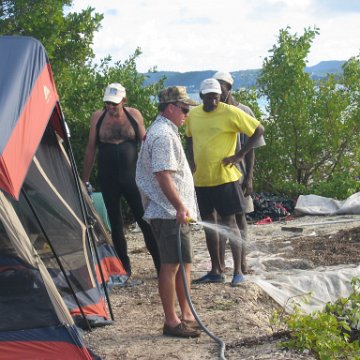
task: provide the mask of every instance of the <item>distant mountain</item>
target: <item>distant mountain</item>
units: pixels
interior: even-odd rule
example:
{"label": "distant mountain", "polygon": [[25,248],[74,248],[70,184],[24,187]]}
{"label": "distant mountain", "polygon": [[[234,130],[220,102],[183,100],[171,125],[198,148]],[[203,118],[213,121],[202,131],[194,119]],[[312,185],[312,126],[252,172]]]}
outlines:
{"label": "distant mountain", "polygon": [[313,77],[319,78],[324,77],[328,74],[338,74],[342,73],[342,65],[346,62],[344,61],[332,60],[334,61],[323,61],[319,63],[316,65],[310,67],[306,67],[305,70]]}
{"label": "distant mountain", "polygon": [[[212,76],[215,72],[215,70],[206,70],[202,71],[194,71],[181,73],[181,72],[160,71],[152,73],[146,73],[147,78],[144,83],[145,86],[160,80],[162,77],[166,77],[165,86],[170,86],[179,85],[186,86],[189,93],[193,93],[198,92],[198,88],[201,81]],[[313,66],[304,68],[310,74],[313,79],[317,79],[324,78],[327,74],[332,73],[338,74],[342,73],[342,66],[346,61],[338,61],[323,61]],[[234,79],[234,83],[233,88],[236,89],[244,87],[246,88],[256,86],[256,80],[260,72],[260,69],[253,69],[251,70],[242,70],[230,72]]]}
{"label": "distant mountain", "polygon": [[[176,86],[174,85],[186,86],[189,93],[194,92],[198,92],[198,88],[202,80],[209,78],[217,71],[213,70],[203,70],[205,71],[180,72],[176,72],[160,71],[153,73],[147,73],[145,74],[148,78],[145,80],[144,85],[148,85],[155,82],[160,80],[162,77],[166,77],[165,86]],[[234,83],[233,88],[237,89],[241,87],[251,87],[256,85],[256,80],[260,70],[257,69],[253,70],[246,70],[230,72],[234,79]]]}

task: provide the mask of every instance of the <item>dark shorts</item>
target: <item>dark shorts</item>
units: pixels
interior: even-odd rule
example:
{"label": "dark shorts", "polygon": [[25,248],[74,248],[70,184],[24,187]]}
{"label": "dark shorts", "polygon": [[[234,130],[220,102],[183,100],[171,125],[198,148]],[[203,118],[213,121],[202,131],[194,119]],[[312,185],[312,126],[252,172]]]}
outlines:
{"label": "dark shorts", "polygon": [[239,183],[239,181],[237,181],[211,187],[195,187],[200,214],[203,217],[212,214],[215,209],[220,216],[227,216],[232,215],[243,212],[246,203],[243,192]]}
{"label": "dark shorts", "polygon": [[[179,259],[177,246],[178,238],[178,226],[176,220],[158,219],[151,219],[151,226],[152,230],[157,242],[159,250],[161,263],[179,263]],[[192,263],[192,246],[190,236],[190,225],[181,225],[180,229],[181,239],[181,247],[182,259],[184,263]]]}

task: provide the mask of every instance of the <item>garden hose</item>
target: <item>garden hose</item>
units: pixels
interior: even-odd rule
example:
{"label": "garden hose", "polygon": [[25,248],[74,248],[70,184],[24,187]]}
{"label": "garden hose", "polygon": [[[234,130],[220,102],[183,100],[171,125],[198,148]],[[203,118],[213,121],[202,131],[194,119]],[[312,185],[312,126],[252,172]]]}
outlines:
{"label": "garden hose", "polygon": [[[225,353],[225,343],[221,339],[210,332],[202,322],[195,310],[193,305],[191,299],[187,284],[186,275],[185,269],[182,257],[181,240],[181,225],[177,223],[177,248],[180,266],[185,292],[191,311],[197,322],[207,335],[220,345],[220,360],[226,360],[224,353]],[[188,222],[191,223],[196,223],[191,219],[189,217]]]}

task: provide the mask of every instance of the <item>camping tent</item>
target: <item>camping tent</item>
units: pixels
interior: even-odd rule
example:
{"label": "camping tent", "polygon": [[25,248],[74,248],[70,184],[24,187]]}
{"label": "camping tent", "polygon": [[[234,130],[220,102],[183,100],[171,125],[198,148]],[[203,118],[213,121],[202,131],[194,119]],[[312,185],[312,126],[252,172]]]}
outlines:
{"label": "camping tent", "polygon": [[30,240],[6,194],[0,191],[0,319],[0,359],[12,360],[25,359],[31,360],[40,359],[93,359],[83,344],[75,327],[73,320],[48,271],[32,245]]}
{"label": "camping tent", "polygon": [[73,316],[81,318],[85,314],[87,318],[93,320],[108,319],[103,293],[95,274],[95,263],[93,256],[95,249],[91,247],[93,242],[88,241],[89,235],[82,214],[81,205],[76,184],[71,167],[62,151],[55,132],[49,122],[30,166],[21,190],[18,201],[12,200],[12,205],[22,221],[23,225],[33,244],[53,278],[58,289]]}
{"label": "camping tent", "polygon": [[[29,166],[51,115],[58,101],[58,97],[47,56],[41,44],[34,39],[25,37],[2,36],[1,40],[0,75],[0,119],[1,123],[0,144],[0,188],[17,198]],[[59,122],[53,122],[59,132],[63,132]]]}
{"label": "camping tent", "polygon": [[[113,275],[124,276],[125,272],[110,243],[109,237],[99,229],[98,221],[88,226],[88,215],[96,219],[96,215],[84,199],[73,156],[50,67],[44,48],[37,40],[28,37],[2,36],[0,41],[0,196],[3,201],[0,222],[0,275],[5,289],[15,287],[16,297],[6,291],[0,292],[0,315],[2,320],[6,312],[20,320],[18,325],[9,328],[5,325],[14,321],[4,322],[0,332],[0,355],[3,346],[9,351],[6,339],[21,342],[24,332],[18,330],[33,329],[30,337],[34,341],[57,341],[44,337],[40,330],[48,329],[45,325],[55,324],[54,331],[59,328],[58,323],[63,324],[71,339],[78,338],[68,312],[65,320],[61,317],[51,294],[46,306],[39,306],[39,312],[21,306],[21,299],[26,302],[28,291],[43,289],[43,293],[49,293],[47,284],[42,279],[45,273],[57,298],[66,305],[73,317],[83,325],[108,323],[109,318],[105,304],[106,284]],[[54,313],[53,321],[38,323],[40,308],[46,313]],[[26,257],[22,253],[23,247],[29,247]],[[8,339],[8,329],[12,334]],[[19,293],[25,283],[24,291]],[[107,305],[111,312],[110,301]]]}
{"label": "camping tent", "polygon": [[[0,104],[5,105],[0,110],[1,128],[6,130],[0,140],[0,147],[2,154],[0,165],[0,187],[20,201],[11,201],[32,239],[33,245],[41,255],[73,315],[85,315],[93,320],[107,319],[105,304],[99,284],[108,281],[112,275],[124,276],[125,272],[106,235],[100,236],[93,226],[86,226],[89,206],[84,205],[83,195],[73,159],[55,86],[45,51],[41,44],[33,38],[4,36],[0,38],[0,48],[2,55],[0,62],[1,70]],[[13,163],[25,163],[23,158],[31,154],[30,162],[14,168]],[[11,88],[11,99],[4,89]],[[47,104],[46,111],[40,111],[45,102]],[[48,103],[52,103],[52,112],[48,111]],[[19,98],[23,101],[12,101]]]}

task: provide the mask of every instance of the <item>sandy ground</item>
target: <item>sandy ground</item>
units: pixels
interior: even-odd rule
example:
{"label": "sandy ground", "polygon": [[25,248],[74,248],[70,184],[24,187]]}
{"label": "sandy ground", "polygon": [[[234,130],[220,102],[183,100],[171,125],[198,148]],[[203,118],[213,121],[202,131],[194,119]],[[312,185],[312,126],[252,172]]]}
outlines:
{"label": "sandy ground", "polygon": [[[360,257],[360,216],[352,216],[321,217],[305,216],[288,221],[264,225],[249,225],[249,263],[252,273],[240,287],[234,288],[230,286],[232,270],[231,251],[227,249],[227,283],[221,284],[191,285],[191,297],[196,312],[211,334],[225,344],[225,358],[229,360],[234,359],[314,359],[310,354],[302,354],[279,347],[279,343],[284,339],[285,327],[273,328],[269,323],[275,309],[281,309],[280,305],[256,284],[255,279],[276,270],[289,271],[296,270],[309,271],[320,267],[325,268],[332,265],[358,264]],[[121,288],[114,288],[111,293],[111,302],[115,320],[113,325],[97,328],[84,335],[87,346],[104,360],[127,359],[159,360],[164,359],[220,359],[220,344],[204,332],[199,339],[180,339],[162,336],[163,317],[162,308],[158,294],[156,274],[150,256],[146,250],[141,234],[129,231],[127,235],[133,269],[132,280],[134,284]],[[210,264],[205,242],[203,229],[196,224],[192,232],[195,252],[192,278],[196,278],[206,272]]]}

